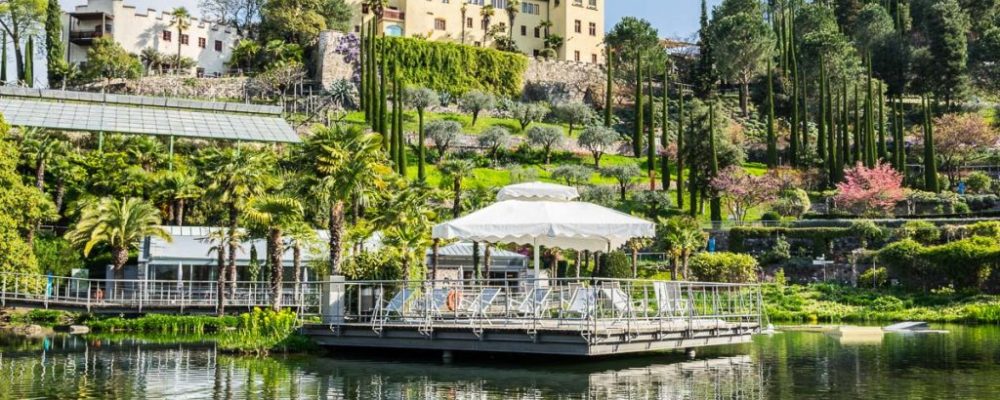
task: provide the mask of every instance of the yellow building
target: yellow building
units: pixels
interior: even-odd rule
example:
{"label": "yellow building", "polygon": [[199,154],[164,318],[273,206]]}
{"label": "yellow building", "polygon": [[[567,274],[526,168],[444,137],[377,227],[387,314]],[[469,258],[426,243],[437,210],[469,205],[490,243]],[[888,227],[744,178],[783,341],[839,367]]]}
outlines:
{"label": "yellow building", "polygon": [[[389,0],[380,27],[386,35],[395,36],[418,37],[481,46],[493,46],[493,39],[487,37],[487,32],[501,30],[512,37],[519,50],[530,56],[541,56],[545,47],[546,21],[550,22],[549,34],[564,38],[563,45],[557,50],[556,59],[589,63],[603,63],[604,15],[604,0],[521,0],[514,8],[518,11],[514,16],[512,31],[510,17],[506,9],[510,0]],[[374,15],[362,6],[363,0],[348,0],[359,9],[352,24],[356,33],[360,32],[362,21],[369,22]],[[494,10],[492,17],[484,18],[482,11],[486,5],[492,5]]]}

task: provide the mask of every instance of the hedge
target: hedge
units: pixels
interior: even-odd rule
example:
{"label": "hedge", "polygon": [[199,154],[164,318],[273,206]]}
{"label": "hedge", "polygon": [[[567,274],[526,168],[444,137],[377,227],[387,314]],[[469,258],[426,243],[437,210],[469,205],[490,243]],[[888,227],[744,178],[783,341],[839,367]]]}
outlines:
{"label": "hedge", "polygon": [[787,239],[808,239],[814,241],[814,246],[820,255],[826,251],[826,247],[819,248],[826,245],[826,243],[834,239],[842,238],[854,235],[849,228],[829,227],[793,228],[785,227],[734,227],[729,232],[729,249],[731,252],[740,253],[747,251],[744,244],[745,240],[752,239],[775,238],[779,236],[783,236]]}
{"label": "hedge", "polygon": [[440,92],[446,92],[457,96],[472,90],[479,90],[507,97],[514,97],[521,92],[523,74],[527,67],[527,58],[521,54],[505,52],[491,49],[451,43],[398,37],[387,37],[382,39],[387,45],[388,54],[393,55],[400,63],[402,79],[409,84],[424,86]]}
{"label": "hedge", "polygon": [[757,281],[758,262],[751,255],[725,252],[713,253],[702,252],[697,254],[691,259],[689,264],[692,275],[699,281],[708,282],[739,283],[748,283]]}

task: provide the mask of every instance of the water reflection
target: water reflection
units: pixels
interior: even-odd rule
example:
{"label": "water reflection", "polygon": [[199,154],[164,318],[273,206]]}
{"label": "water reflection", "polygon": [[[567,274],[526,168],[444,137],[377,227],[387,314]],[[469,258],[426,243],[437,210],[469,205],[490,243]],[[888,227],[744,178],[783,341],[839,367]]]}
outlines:
{"label": "water reflection", "polygon": [[762,369],[748,356],[711,357],[694,361],[676,362],[676,354],[582,363],[578,360],[562,360],[533,365],[527,368],[514,360],[464,360],[451,365],[413,361],[399,362],[305,356],[258,358],[235,357],[218,353],[209,341],[173,344],[123,338],[55,336],[35,339],[0,337],[0,388],[0,399],[31,397],[56,398],[167,398],[268,399],[330,398],[335,399],[576,399],[652,398],[657,399],[763,399]]}

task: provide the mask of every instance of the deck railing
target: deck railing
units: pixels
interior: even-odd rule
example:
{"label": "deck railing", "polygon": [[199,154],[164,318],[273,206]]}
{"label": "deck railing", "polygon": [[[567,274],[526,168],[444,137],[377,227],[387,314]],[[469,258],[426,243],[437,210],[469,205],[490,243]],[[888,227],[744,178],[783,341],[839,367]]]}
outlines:
{"label": "deck railing", "polygon": [[343,301],[337,307],[342,309],[330,313],[328,304],[322,314],[330,325],[341,323],[370,324],[376,331],[388,326],[410,325],[433,326],[466,325],[477,327],[501,325],[541,329],[554,326],[562,328],[573,326],[595,328],[600,325],[619,327],[624,330],[659,324],[688,324],[706,322],[759,327],[761,322],[761,295],[759,285],[618,279],[566,279],[534,280],[426,281],[411,282],[389,281],[352,281],[327,284],[342,287],[333,289],[332,293],[342,293]]}
{"label": "deck railing", "polygon": [[[130,310],[137,312],[183,312],[193,309],[214,309],[218,304],[218,281],[141,280],[131,279],[113,280],[10,273],[2,272],[0,276],[0,306],[6,306],[9,301],[45,307],[58,306],[89,311],[96,309]],[[267,307],[271,304],[272,296],[271,285],[267,282],[240,282],[225,285],[225,306],[232,310]],[[298,285],[291,282],[282,283],[282,306],[294,309],[304,314],[317,314],[319,301],[319,285],[305,283]]]}
{"label": "deck railing", "polygon": [[[621,279],[563,278],[559,279],[399,281],[331,281],[282,284],[282,306],[296,310],[301,315],[321,315],[327,324],[370,324],[376,331],[394,325],[441,326],[470,326],[505,325],[537,330],[552,326],[590,328],[610,326],[631,330],[639,326],[706,323],[760,326],[762,313],[760,285]],[[0,305],[11,303],[44,307],[56,306],[87,311],[103,309],[140,312],[187,312],[216,308],[218,301],[218,283],[214,281],[140,280],[110,280],[9,273],[0,273]],[[230,311],[271,306],[272,290],[268,282],[238,282],[225,286],[226,306]]]}

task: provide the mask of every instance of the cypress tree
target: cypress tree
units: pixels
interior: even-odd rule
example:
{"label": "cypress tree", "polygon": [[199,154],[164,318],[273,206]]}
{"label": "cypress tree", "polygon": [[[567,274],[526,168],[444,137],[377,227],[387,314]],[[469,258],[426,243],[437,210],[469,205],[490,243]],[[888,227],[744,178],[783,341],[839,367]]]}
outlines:
{"label": "cypress tree", "polygon": [[799,81],[801,89],[800,90],[800,97],[801,105],[800,109],[801,117],[800,119],[801,123],[801,133],[800,154],[807,154],[809,147],[809,133],[808,96],[808,87],[805,83],[806,81],[805,77],[800,76]]}
{"label": "cypress tree", "polygon": [[661,146],[665,150],[661,157],[661,183],[663,191],[669,191],[670,179],[669,160],[665,151],[669,140],[668,135],[669,89],[669,75],[668,77],[669,68],[664,67],[663,84],[661,119]]}
{"label": "cypress tree", "polygon": [[854,100],[853,104],[854,118],[854,122],[853,126],[854,130],[854,158],[855,162],[864,162],[863,151],[863,145],[860,120],[859,89],[856,81],[854,84]]}
{"label": "cypress tree", "polygon": [[28,87],[33,87],[34,83],[34,46],[33,37],[29,36],[27,44],[25,50],[25,63],[24,61],[25,69],[25,77],[24,79]]}
{"label": "cypress tree", "polygon": [[874,108],[873,83],[871,65],[871,59],[869,54],[867,65],[866,99],[865,106],[865,122],[866,144],[866,157],[865,164],[870,168],[874,166],[876,162],[877,148],[875,139],[874,122]]}
{"label": "cypress tree", "polygon": [[646,77],[647,81],[647,91],[650,102],[650,114],[648,120],[646,143],[648,173],[650,184],[650,190],[655,190],[655,170],[656,166],[655,161],[656,148],[655,131],[655,104],[653,100],[652,67],[648,66]]}
{"label": "cypress tree", "polygon": [[832,95],[829,84],[829,77],[821,83],[823,85],[826,98],[823,103],[825,107],[821,111],[823,123],[827,126],[827,157],[828,175],[831,186],[838,181],[838,177],[837,170],[839,166],[837,162],[837,150],[836,131],[833,126],[833,122],[832,118],[833,114]]}
{"label": "cypress tree", "polygon": [[636,79],[634,108],[635,114],[635,119],[632,140],[633,153],[634,157],[640,157],[642,153],[642,143],[644,123],[643,116],[643,100],[642,85],[643,81],[642,74],[642,53],[636,48],[636,68],[635,75]]}
{"label": "cypress tree", "polygon": [[817,113],[817,122],[818,132],[816,149],[817,151],[817,156],[825,163],[827,154],[826,153],[826,140],[825,101],[826,99],[825,86],[826,79],[825,66],[822,55],[820,57],[819,86],[818,84],[819,95]]}
{"label": "cypress tree", "polygon": [[884,98],[882,83],[880,80],[878,83],[878,113],[877,118],[878,140],[878,148],[879,158],[883,160],[888,160],[888,151],[886,141],[885,129]]}
{"label": "cypress tree", "polygon": [[[378,130],[379,126],[377,121],[380,116],[380,108],[381,104],[379,101],[380,82],[379,61],[377,53],[378,38],[376,34],[376,27],[375,22],[371,22],[369,40],[369,98],[372,115],[371,125],[373,130]],[[383,134],[384,139],[389,137]]]}
{"label": "cypress tree", "polygon": [[931,108],[931,103],[927,96],[923,94],[922,99],[922,103],[924,110],[923,120],[924,128],[924,170],[925,190],[937,193],[939,189],[937,178],[937,173],[936,156],[934,146],[933,130],[931,120],[932,111]]}
{"label": "cypress tree", "polygon": [[846,80],[845,78],[842,82],[841,92],[839,96],[840,112],[840,128],[842,140],[841,156],[842,164],[847,165],[852,165],[854,161],[851,156],[849,125],[848,99],[847,92],[848,88]]}
{"label": "cypress tree", "polygon": [[[798,167],[799,137],[799,88],[798,65],[793,54],[791,57],[791,67],[792,97],[792,111],[790,129],[789,160],[792,167]],[[794,46],[792,51],[794,52]]]}
{"label": "cypress tree", "polygon": [[[714,102],[709,102],[709,132],[710,170],[711,178],[717,177],[719,172],[715,128],[715,106]],[[721,199],[717,194],[713,193],[710,199],[710,215],[712,222],[722,222]]]}
{"label": "cypress tree", "polygon": [[62,39],[62,24],[61,20],[62,10],[58,0],[49,0],[46,11],[45,22],[46,40],[45,44],[46,48],[47,64],[47,76],[50,86],[54,85],[61,79],[65,79],[65,77],[61,77],[58,70],[64,61],[64,49]]}
{"label": "cypress tree", "polygon": [[368,103],[367,98],[367,79],[368,75],[367,70],[367,28],[367,24],[362,23],[362,28],[359,35],[360,45],[359,55],[360,69],[359,104],[364,113],[364,119],[367,124],[370,120],[370,115],[369,110],[367,107]]}
{"label": "cypress tree", "polygon": [[775,130],[775,115],[773,89],[773,73],[770,58],[768,61],[768,72],[767,76],[768,84],[768,103],[767,126],[767,164],[769,168],[775,168],[778,164],[777,141],[777,136]]}
{"label": "cypress tree", "polygon": [[6,31],[0,30],[0,45],[2,45],[2,50],[0,50],[0,59],[3,59],[0,62],[0,84],[6,84],[7,80],[7,36]]}
{"label": "cypress tree", "polygon": [[903,110],[902,98],[902,94],[900,94],[897,101],[897,109],[896,118],[897,122],[895,127],[897,138],[896,148],[898,155],[897,154],[898,169],[905,178],[908,171],[906,163],[906,154]]}
{"label": "cypress tree", "polygon": [[684,138],[685,134],[684,129],[684,97],[683,86],[677,85],[678,103],[678,112],[677,147],[676,151],[677,163],[677,206],[679,209],[683,209],[684,203],[684,179],[683,175],[684,169]]}
{"label": "cypress tree", "polygon": [[612,110],[613,104],[613,82],[614,62],[613,53],[610,45],[606,45],[606,91],[604,117],[604,126],[610,128],[612,125],[612,118],[613,114]]}
{"label": "cypress tree", "polygon": [[[695,184],[697,175],[697,170],[692,167],[689,170],[688,185],[689,183],[689,196],[690,216],[697,216],[698,194],[698,189]],[[689,113],[689,129],[695,129],[694,113]]]}
{"label": "cypress tree", "polygon": [[[391,133],[387,128],[389,115],[387,115],[388,107],[387,99],[388,81],[388,76],[390,72],[388,68],[388,55],[386,49],[386,43],[384,37],[379,47],[381,66],[381,72],[379,80],[379,100],[378,111],[376,114],[376,122],[378,126],[377,131],[387,137],[391,137]],[[393,143],[390,142],[388,148],[390,155],[394,154]]]}

